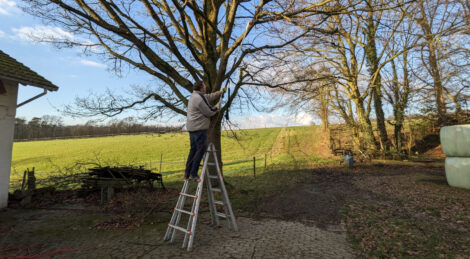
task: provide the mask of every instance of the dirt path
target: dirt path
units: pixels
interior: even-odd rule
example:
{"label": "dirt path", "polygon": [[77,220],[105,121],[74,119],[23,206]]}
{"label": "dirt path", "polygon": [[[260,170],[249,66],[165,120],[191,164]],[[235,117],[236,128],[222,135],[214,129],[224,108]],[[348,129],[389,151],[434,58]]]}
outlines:
{"label": "dirt path", "polygon": [[284,136],[285,135],[287,130],[286,127],[283,127],[279,132],[276,138],[270,152],[272,154],[276,154],[280,153],[280,151],[284,146],[283,140]]}
{"label": "dirt path", "polygon": [[294,220],[309,225],[314,225],[323,229],[336,229],[341,228],[344,223],[344,210],[352,200],[371,200],[374,195],[366,190],[357,188],[353,183],[353,179],[357,179],[357,176],[341,170],[337,170],[329,168],[322,168],[324,169],[307,170],[303,172],[311,177],[305,177],[304,181],[298,184],[293,188],[281,189],[276,193],[258,202],[256,212],[259,216],[263,218],[267,217],[282,220]]}

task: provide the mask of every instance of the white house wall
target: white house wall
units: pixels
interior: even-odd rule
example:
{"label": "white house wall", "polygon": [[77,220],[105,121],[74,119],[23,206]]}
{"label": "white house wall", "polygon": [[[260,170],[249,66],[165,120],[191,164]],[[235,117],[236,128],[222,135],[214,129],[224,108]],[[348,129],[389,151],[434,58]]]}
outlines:
{"label": "white house wall", "polygon": [[4,86],[6,90],[6,94],[0,94],[0,208],[4,208],[7,207],[8,201],[8,195],[10,175],[14,130],[14,126],[17,101],[18,83],[6,80],[2,80]]}

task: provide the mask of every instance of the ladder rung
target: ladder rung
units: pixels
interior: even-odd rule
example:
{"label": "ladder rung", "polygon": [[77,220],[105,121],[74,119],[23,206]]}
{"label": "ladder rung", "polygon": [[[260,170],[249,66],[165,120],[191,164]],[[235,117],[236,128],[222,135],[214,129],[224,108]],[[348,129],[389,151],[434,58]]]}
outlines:
{"label": "ladder rung", "polygon": [[227,218],[227,215],[223,213],[217,212],[216,214],[218,217]]}
{"label": "ladder rung", "polygon": [[180,192],[179,194],[184,196],[193,198],[197,198],[197,196],[193,195],[192,195],[185,193]]}
{"label": "ladder rung", "polygon": [[190,215],[194,216],[194,213],[193,213],[189,211],[178,209],[176,208],[173,210],[177,211]]}
{"label": "ladder rung", "polygon": [[169,224],[168,226],[175,229],[186,233],[190,233],[191,232],[181,227]]}
{"label": "ladder rung", "polygon": [[[220,170],[215,172],[208,166],[216,166],[218,170],[222,163],[223,162],[217,160],[217,154],[213,143],[210,143],[205,154],[204,165],[198,165],[203,166],[203,170],[201,173],[201,179],[199,179],[196,191],[189,191],[190,182],[186,180],[179,194],[178,201],[175,207],[165,235],[165,240],[169,240],[174,241],[176,229],[186,234],[185,238],[183,242],[183,247],[186,247],[188,251],[192,250],[194,238],[194,233],[192,232],[196,227],[199,209],[202,196],[204,179],[207,181],[208,199],[213,222],[219,225],[220,220],[225,221],[231,225],[235,231],[238,231],[238,227],[234,217],[230,201],[227,196],[227,191],[223,181],[223,176]],[[193,198],[193,207],[191,211],[187,208],[184,207],[185,197]],[[181,226],[180,221],[182,217],[182,213],[189,215],[188,227]],[[220,200],[216,200],[215,195]],[[219,192],[221,194],[216,194],[215,192]],[[210,180],[212,179],[220,179],[218,180]],[[223,205],[223,210],[221,210]]]}
{"label": "ladder rung", "polygon": [[214,203],[220,205],[224,205],[224,203],[222,201],[214,200]]}

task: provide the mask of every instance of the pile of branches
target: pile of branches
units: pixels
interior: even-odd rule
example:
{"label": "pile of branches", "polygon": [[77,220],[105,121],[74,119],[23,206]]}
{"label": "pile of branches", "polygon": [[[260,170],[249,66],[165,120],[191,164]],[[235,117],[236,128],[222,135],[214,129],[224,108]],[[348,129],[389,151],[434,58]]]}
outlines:
{"label": "pile of branches", "polygon": [[127,167],[111,167],[108,166],[104,167],[100,167],[90,168],[86,176],[83,177],[83,181],[84,187],[96,187],[97,182],[110,181],[119,181],[132,186],[137,185],[141,183],[148,183],[151,188],[155,180],[162,188],[165,189],[162,179],[162,175],[158,173],[155,173],[150,170],[143,168],[143,166],[135,167],[125,166]]}

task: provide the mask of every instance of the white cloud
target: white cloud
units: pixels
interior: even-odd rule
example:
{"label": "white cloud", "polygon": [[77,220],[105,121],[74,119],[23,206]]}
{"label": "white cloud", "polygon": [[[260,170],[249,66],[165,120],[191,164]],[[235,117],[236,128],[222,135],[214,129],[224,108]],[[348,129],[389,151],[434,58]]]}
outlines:
{"label": "white cloud", "polygon": [[90,49],[98,52],[99,48],[91,40],[78,36],[66,31],[59,27],[48,26],[44,25],[35,25],[33,26],[25,26],[18,28],[12,28],[13,35],[8,38],[15,40],[19,40],[36,43],[42,43],[46,44],[51,43],[55,44],[60,45],[64,44],[69,47],[66,43],[71,42],[81,46],[77,48]]}
{"label": "white cloud", "polygon": [[66,40],[75,41],[78,39],[74,35],[70,33],[65,31],[58,27],[47,26],[43,25],[35,25],[34,27],[30,27],[26,26],[19,28],[13,28],[12,30],[16,38],[27,41],[35,42],[39,42],[42,40],[50,41],[59,40]]}
{"label": "white cloud", "polygon": [[89,60],[82,59],[81,58],[80,63],[87,66],[98,67],[102,68],[106,68],[106,65],[96,62]]}
{"label": "white cloud", "polygon": [[255,116],[251,115],[247,116],[243,119],[234,121],[239,127],[244,129],[251,128],[279,127],[292,126],[312,125],[314,119],[312,115],[305,113],[299,113],[301,114],[291,116],[278,114],[273,114],[257,115]]}
{"label": "white cloud", "polygon": [[18,9],[16,2],[15,2],[11,0],[0,0],[0,15],[11,15],[14,11],[15,13]]}
{"label": "white cloud", "polygon": [[6,37],[5,36],[5,31],[4,33],[1,29],[0,32],[0,38]]}
{"label": "white cloud", "polygon": [[312,114],[310,114],[302,112],[295,116],[295,122],[301,125],[312,125],[314,122],[314,118]]}

